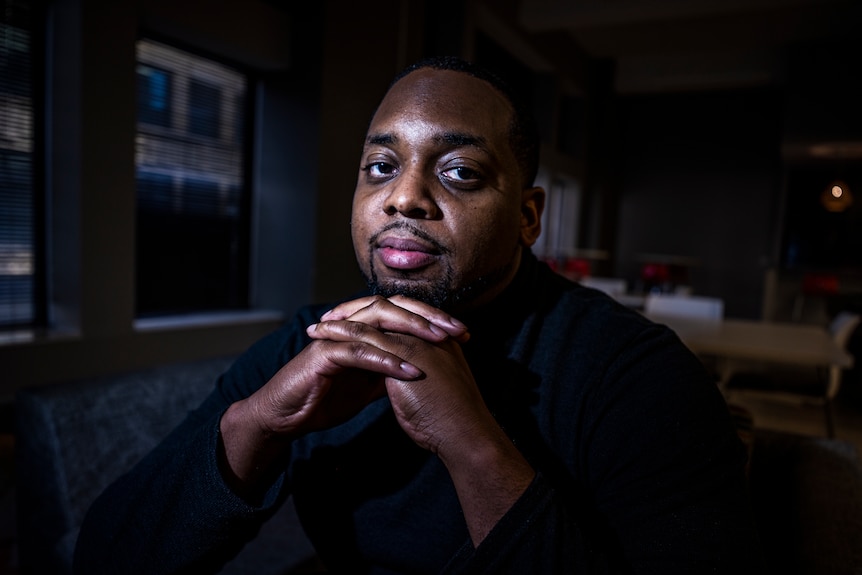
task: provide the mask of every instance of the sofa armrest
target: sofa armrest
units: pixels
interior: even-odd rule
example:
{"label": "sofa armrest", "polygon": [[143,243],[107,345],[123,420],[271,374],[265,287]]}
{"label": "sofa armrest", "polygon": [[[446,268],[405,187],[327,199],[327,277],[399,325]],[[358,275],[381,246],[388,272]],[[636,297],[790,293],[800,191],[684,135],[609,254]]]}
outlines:
{"label": "sofa armrest", "polygon": [[[227,357],[202,361],[182,363],[115,376],[23,390],[16,395],[16,463],[19,555],[22,572],[59,575],[71,572],[71,563],[78,530],[90,505],[109,484],[132,467],[193,410],[212,389],[217,379],[231,364],[234,358]],[[262,529],[260,535],[225,569],[224,573],[282,574],[315,555],[304,535],[290,501]]]}

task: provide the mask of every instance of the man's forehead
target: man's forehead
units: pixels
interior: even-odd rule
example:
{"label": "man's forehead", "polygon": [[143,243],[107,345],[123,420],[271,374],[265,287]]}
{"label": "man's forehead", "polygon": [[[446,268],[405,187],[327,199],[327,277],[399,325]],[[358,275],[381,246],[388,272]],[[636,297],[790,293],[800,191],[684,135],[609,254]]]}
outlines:
{"label": "man's forehead", "polygon": [[508,113],[512,112],[510,103],[496,88],[486,81],[459,71],[422,68],[407,75],[391,86],[381,103],[381,108],[397,108],[417,109],[434,108],[435,103],[445,110],[456,111],[460,109],[475,113],[485,110],[497,113]]}
{"label": "man's forehead", "polygon": [[511,108],[506,100],[487,82],[460,72],[421,69],[409,74],[394,85],[383,99],[372,120],[365,143],[393,144],[399,136],[421,136],[427,139],[434,138],[441,144],[488,146],[489,140],[507,137]]}

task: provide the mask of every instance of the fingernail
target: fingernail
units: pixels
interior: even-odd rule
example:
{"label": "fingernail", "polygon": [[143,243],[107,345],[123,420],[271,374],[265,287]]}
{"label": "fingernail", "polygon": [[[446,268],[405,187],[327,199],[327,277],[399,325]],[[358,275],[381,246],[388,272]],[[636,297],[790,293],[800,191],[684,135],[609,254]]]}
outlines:
{"label": "fingernail", "polygon": [[307,333],[311,333],[317,330],[318,324],[312,324],[307,327]]}
{"label": "fingernail", "polygon": [[456,318],[450,317],[449,322],[452,326],[457,328],[466,330],[467,326]]}
{"label": "fingernail", "polygon": [[406,362],[402,362],[399,367],[406,374],[411,378],[418,378],[424,373],[415,366],[411,364]]}
{"label": "fingernail", "polygon": [[448,338],[448,333],[440,327],[435,324],[429,324],[429,329],[436,335],[441,338]]}
{"label": "fingernail", "polygon": [[321,319],[324,319],[330,315],[334,311],[331,309],[322,314]]}

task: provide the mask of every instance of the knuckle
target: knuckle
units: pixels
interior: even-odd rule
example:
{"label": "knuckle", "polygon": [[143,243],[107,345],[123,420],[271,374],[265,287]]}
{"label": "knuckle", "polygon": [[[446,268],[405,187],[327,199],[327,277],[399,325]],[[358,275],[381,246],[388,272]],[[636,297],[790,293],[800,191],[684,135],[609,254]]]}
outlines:
{"label": "knuckle", "polygon": [[362,361],[370,361],[375,359],[375,355],[372,351],[369,346],[361,342],[350,342],[348,349],[350,355]]}
{"label": "knuckle", "polygon": [[364,323],[353,321],[348,321],[344,327],[346,334],[351,338],[359,338],[363,336],[366,330],[366,327]]}
{"label": "knuckle", "polygon": [[405,359],[409,359],[416,356],[419,351],[419,340],[413,337],[397,336],[396,340],[399,347],[399,355]]}
{"label": "knuckle", "polygon": [[306,348],[310,355],[314,356],[328,353],[332,343],[327,340],[312,340]]}
{"label": "knuckle", "polygon": [[375,295],[372,300],[367,307],[369,309],[374,311],[382,309],[388,306],[390,302],[384,297],[379,295]]}

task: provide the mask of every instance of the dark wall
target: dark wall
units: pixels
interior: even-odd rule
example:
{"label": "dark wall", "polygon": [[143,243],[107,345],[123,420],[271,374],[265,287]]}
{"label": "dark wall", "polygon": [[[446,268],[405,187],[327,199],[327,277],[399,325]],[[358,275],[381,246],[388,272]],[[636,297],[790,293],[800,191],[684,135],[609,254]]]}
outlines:
{"label": "dark wall", "polygon": [[[859,192],[862,187],[862,154],[859,147],[862,136],[862,115],[858,110],[862,95],[862,78],[858,64],[862,55],[862,47],[858,41],[838,36],[843,42],[814,45],[800,45],[791,52],[788,68],[788,95],[786,109],[785,140],[793,144],[796,154],[788,161],[784,240],[781,252],[781,268],[789,272],[824,272],[862,278],[862,205],[859,200]],[[835,183],[841,183],[850,190],[855,199],[839,211],[828,211],[821,202],[821,195]]]}
{"label": "dark wall", "polygon": [[689,270],[693,293],[724,298],[728,316],[760,317],[765,269],[774,263],[775,239],[779,232],[780,156],[782,96],[774,91],[751,91],[622,97],[618,103],[620,153],[613,163],[620,179],[619,218],[616,239],[616,273],[634,282],[639,276],[641,255],[655,253],[694,258],[700,263]]}
{"label": "dark wall", "polygon": [[386,0],[370,9],[365,4],[346,0],[327,0],[323,16],[325,32],[322,57],[319,185],[317,192],[317,223],[314,293],[315,301],[330,301],[342,298],[363,287],[364,283],[355,260],[349,228],[352,202],[364,136],[372,115],[396,73],[423,56],[459,53],[464,2],[460,0],[437,2]]}
{"label": "dark wall", "polygon": [[392,78],[402,65],[399,61],[399,27],[401,7],[397,1],[389,0],[371,10],[359,3],[336,0],[326,3],[323,51],[320,140],[319,185],[317,192],[317,214],[316,259],[314,297],[318,301],[331,301],[353,293],[364,285],[355,260],[350,234],[351,205],[365,131],[373,113]]}

